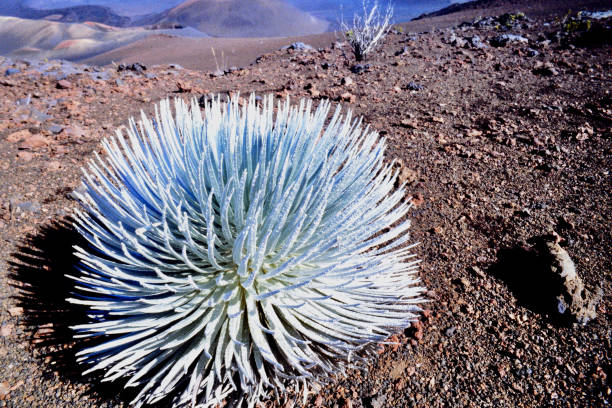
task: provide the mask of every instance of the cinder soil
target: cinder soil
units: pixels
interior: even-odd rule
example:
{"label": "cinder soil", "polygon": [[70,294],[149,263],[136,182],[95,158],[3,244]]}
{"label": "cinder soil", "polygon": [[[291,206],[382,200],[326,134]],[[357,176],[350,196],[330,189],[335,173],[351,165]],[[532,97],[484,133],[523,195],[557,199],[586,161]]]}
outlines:
{"label": "cinder soil", "polygon": [[[388,141],[387,159],[402,160],[402,177],[410,183],[406,199],[414,202],[412,239],[421,243],[417,250],[422,262],[420,275],[431,299],[420,322],[394,337],[402,345],[380,347],[379,358],[366,373],[354,372],[310,396],[305,406],[338,407],[476,407],[607,406],[610,396],[611,287],[610,180],[612,117],[610,43],[592,38],[586,46],[573,36],[556,41],[560,26],[551,15],[532,17],[505,27],[467,25],[453,29],[455,37],[464,40],[479,36],[487,48],[449,43],[453,34],[447,29],[420,33],[392,32],[381,48],[364,63],[370,66],[358,75],[350,70],[356,64],[347,46],[334,46],[311,51],[281,50],[261,56],[256,63],[220,77],[167,65],[149,67],[143,73],[52,62],[28,63],[0,58],[1,69],[17,68],[20,72],[0,77],[0,296],[0,407],[126,407],[130,395],[114,385],[100,385],[96,378],[83,378],[75,361],[69,326],[83,320],[83,311],[69,307],[64,299],[69,296],[72,247],[79,239],[70,226],[69,215],[76,206],[68,194],[79,186],[80,169],[100,147],[100,140],[142,110],[151,114],[154,102],[167,97],[196,98],[209,93],[274,94],[279,98],[331,98],[359,115]],[[601,285],[604,294],[595,318],[582,327],[556,311],[556,298],[531,249],[534,238],[553,233],[576,264],[577,273],[589,290]],[[528,40],[494,48],[487,41],[502,33],[519,34]],[[302,406],[301,400],[290,394],[264,405],[280,407]]]}

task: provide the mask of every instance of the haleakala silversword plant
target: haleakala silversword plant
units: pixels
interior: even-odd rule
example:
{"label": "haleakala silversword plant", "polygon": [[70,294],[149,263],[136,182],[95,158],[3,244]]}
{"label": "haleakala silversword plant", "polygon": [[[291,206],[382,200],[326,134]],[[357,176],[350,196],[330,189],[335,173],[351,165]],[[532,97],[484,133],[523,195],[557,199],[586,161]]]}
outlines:
{"label": "haleakala silversword plant", "polygon": [[337,108],[329,118],[330,103],[323,100],[315,111],[310,100],[293,107],[288,99],[275,107],[272,96],[258,102],[253,94],[243,107],[236,96],[224,104],[217,96],[208,103],[203,115],[195,99],[190,106],[176,99],[174,117],[168,100],[161,101],[153,122],[144,115],[138,125],[132,118],[126,136],[120,132],[103,142],[106,157],[93,159],[84,171],[83,185],[75,194],[83,209],[76,211],[76,227],[89,244],[75,249],[80,261],[72,303],[88,306],[90,323],[75,326],[76,336],[98,339],[77,354],[89,372],[100,370],[108,382],[121,378],[140,391],[132,403],[137,407],[171,397],[173,406],[213,407],[233,392],[239,404],[253,405],[291,383],[304,390],[350,368],[372,360],[376,345],[416,319],[424,288],[418,287],[417,262],[408,243],[410,222],[406,217],[411,205],[404,200],[406,188],[393,189],[397,173],[383,161],[385,141]]}

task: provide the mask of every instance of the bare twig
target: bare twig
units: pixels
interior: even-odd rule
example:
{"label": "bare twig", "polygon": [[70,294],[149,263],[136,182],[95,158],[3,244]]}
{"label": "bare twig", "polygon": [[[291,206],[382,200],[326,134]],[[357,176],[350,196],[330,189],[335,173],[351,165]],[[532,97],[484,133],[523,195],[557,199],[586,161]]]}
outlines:
{"label": "bare twig", "polygon": [[344,33],[346,39],[351,46],[354,54],[357,61],[362,61],[372,52],[388,32],[391,27],[391,21],[393,14],[393,7],[389,3],[383,14],[379,9],[378,1],[371,2],[364,0],[362,2],[363,10],[363,14],[354,14],[353,21],[351,25],[342,20],[340,24],[341,29]]}

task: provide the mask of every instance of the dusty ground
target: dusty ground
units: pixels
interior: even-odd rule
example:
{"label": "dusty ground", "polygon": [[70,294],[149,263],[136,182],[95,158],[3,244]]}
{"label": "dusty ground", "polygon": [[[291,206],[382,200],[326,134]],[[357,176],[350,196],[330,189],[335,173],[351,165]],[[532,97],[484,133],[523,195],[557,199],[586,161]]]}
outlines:
{"label": "dusty ground", "polygon": [[259,55],[273,51],[294,42],[304,42],[316,48],[328,46],[338,37],[335,33],[325,33],[323,34],[285,38],[208,38],[204,39],[192,38],[182,38],[168,35],[152,36],[84,60],[85,63],[99,65],[108,65],[138,61],[147,64],[178,64],[189,69],[207,71],[247,66],[253,62]]}
{"label": "dusty ground", "polygon": [[[474,407],[607,406],[611,392],[607,374],[611,369],[610,186],[612,115],[610,104],[611,63],[609,43],[584,46],[574,39],[557,41],[558,23],[548,15],[505,27],[467,25],[453,31],[441,30],[418,34],[392,32],[363,73],[352,73],[354,62],[348,48],[337,47],[308,52],[284,50],[264,55],[253,65],[220,77],[168,66],[150,67],[143,73],[48,63],[28,65],[18,61],[0,60],[3,70],[17,68],[20,72],[0,78],[0,264],[0,407],[113,407],[126,405],[130,397],[114,386],[100,386],[95,379],[83,379],[75,365],[68,326],[83,319],[81,311],[68,308],[64,300],[70,290],[71,246],[78,241],[66,219],[75,205],[67,194],[79,185],[79,171],[103,138],[141,109],[151,113],[153,102],[166,97],[198,97],[209,92],[274,93],[278,96],[331,98],[351,108],[388,139],[388,157],[403,160],[403,176],[411,182],[407,199],[415,201],[413,237],[423,262],[420,274],[432,300],[420,322],[396,337],[403,345],[381,347],[380,357],[367,374],[353,373],[310,397],[306,406],[340,407]],[[552,285],[531,249],[531,239],[554,232],[576,264],[577,271],[589,290],[601,285],[604,294],[595,319],[582,326],[557,313]],[[513,42],[492,48],[487,41],[502,33],[520,34],[529,43]],[[460,46],[477,34],[487,47]],[[270,402],[270,406],[292,407],[291,394],[287,401]]]}

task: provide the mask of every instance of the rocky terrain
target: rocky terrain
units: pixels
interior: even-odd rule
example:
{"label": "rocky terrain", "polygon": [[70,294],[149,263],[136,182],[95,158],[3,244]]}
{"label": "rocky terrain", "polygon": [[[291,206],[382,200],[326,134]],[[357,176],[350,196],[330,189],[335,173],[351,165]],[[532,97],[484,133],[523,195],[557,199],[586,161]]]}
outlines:
{"label": "rocky terrain", "polygon": [[351,109],[388,140],[387,158],[399,160],[401,181],[410,182],[408,200],[414,201],[412,240],[420,242],[421,277],[430,298],[420,321],[389,339],[398,344],[381,345],[378,360],[365,372],[352,372],[309,396],[305,404],[291,393],[265,403],[266,407],[543,407],[606,407],[610,401],[611,333],[610,174],[612,143],[610,18],[575,14],[531,15],[509,10],[510,14],[477,12],[485,18],[419,33],[401,27],[387,35],[382,47],[362,65],[356,65],[349,48],[340,42],[317,50],[299,44],[260,56],[252,65],[220,72],[191,71],[176,65],[145,66],[136,62],[103,68],[55,61],[27,61],[0,57],[0,252],[5,255],[0,260],[0,407],[126,407],[131,395],[115,384],[101,384],[97,378],[82,377],[74,357],[75,347],[69,327],[87,318],[82,311],[68,306],[65,299],[71,292],[72,246],[79,242],[68,218],[76,206],[69,193],[79,187],[80,169],[100,147],[100,141],[142,110],[151,114],[155,101],[172,97],[206,99],[206,94],[274,94],[278,98],[329,98]]}

